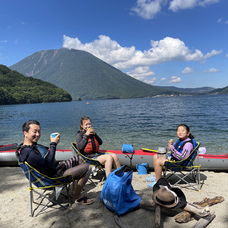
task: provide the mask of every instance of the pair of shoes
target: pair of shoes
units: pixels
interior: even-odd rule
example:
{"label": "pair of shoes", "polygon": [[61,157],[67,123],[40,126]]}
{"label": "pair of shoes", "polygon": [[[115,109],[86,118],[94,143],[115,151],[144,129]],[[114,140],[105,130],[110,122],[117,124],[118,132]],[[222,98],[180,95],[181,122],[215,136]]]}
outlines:
{"label": "pair of shoes", "polygon": [[149,177],[147,177],[146,180],[148,182],[152,182],[156,181],[156,178],[153,176]]}
{"label": "pair of shoes", "polygon": [[75,203],[83,204],[88,205],[92,204],[93,202],[93,200],[88,198],[89,197],[84,196],[80,198],[75,201]]}
{"label": "pair of shoes", "polygon": [[156,181],[153,182],[148,184],[148,188],[153,188],[156,183]]}

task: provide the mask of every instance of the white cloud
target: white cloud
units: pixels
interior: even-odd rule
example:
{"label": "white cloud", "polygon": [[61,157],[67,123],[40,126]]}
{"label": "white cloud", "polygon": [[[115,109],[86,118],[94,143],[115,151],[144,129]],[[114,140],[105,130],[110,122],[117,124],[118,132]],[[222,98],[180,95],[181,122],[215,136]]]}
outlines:
{"label": "white cloud", "polygon": [[217,21],[217,23],[221,23],[222,22],[222,18],[219,18]]}
{"label": "white cloud", "polygon": [[221,1],[219,0],[137,0],[136,6],[132,7],[131,11],[135,13],[140,17],[141,17],[145,19],[152,19],[161,11],[167,9],[164,7],[168,4],[169,4],[169,8],[168,9],[174,12],[176,12],[180,10],[192,9],[192,8],[200,6],[205,7],[212,4],[218,3]]}
{"label": "white cloud", "polygon": [[132,77],[147,83],[150,84],[154,83],[156,79],[156,77],[151,78],[149,77],[155,75],[153,71],[151,71],[149,66],[145,66],[143,67],[137,67],[134,69],[128,72],[125,72],[129,75],[132,76]]}
{"label": "white cloud", "polygon": [[177,83],[182,82],[181,78],[177,76],[172,76],[170,81],[168,82],[171,83]]}
{"label": "white cloud", "polygon": [[110,64],[113,65],[120,62],[124,62],[133,57],[136,51],[135,52],[135,47],[129,47],[131,48],[125,47],[121,47],[116,41],[112,40],[107,36],[103,35],[100,35],[98,40],[94,40],[94,41],[90,43],[82,44],[78,38],[71,38],[64,35],[64,41],[63,46],[64,48],[73,49],[83,50],[88,52],[92,54]]}
{"label": "white cloud", "polygon": [[181,9],[185,9],[194,8],[197,4],[198,0],[172,0],[170,3],[169,9],[173,11],[174,12],[175,12]]}
{"label": "white cloud", "polygon": [[7,43],[9,41],[7,40],[1,40],[0,43]]}
{"label": "white cloud", "polygon": [[181,73],[184,74],[190,74],[194,72],[193,68],[186,67]]}
{"label": "white cloud", "polygon": [[170,3],[169,9],[174,12],[177,12],[178,10],[189,9],[199,6],[206,7],[207,5],[216,4],[214,3],[218,3],[221,1],[219,0],[172,0]]}
{"label": "white cloud", "polygon": [[197,49],[193,51],[188,48],[183,41],[179,39],[170,37],[165,37],[164,39],[157,41],[151,41],[151,48],[147,50],[142,51],[140,50],[136,50],[134,46],[128,47],[123,47],[116,42],[118,41],[112,40],[107,36],[101,34],[98,39],[91,42],[83,44],[78,38],[72,38],[64,35],[63,40],[63,48],[82,50],[90,53],[108,63],[118,69],[129,71],[131,70],[130,75],[137,78],[141,75],[141,78],[143,74],[147,78],[154,74],[148,67],[166,62],[175,61],[206,61],[206,59],[221,53],[221,51],[212,50],[212,51],[204,55],[201,51]]}
{"label": "white cloud", "polygon": [[206,73],[213,73],[218,72],[220,71],[215,68],[211,68],[208,70],[203,71]]}
{"label": "white cloud", "polygon": [[131,9],[133,11],[139,16],[145,19],[153,19],[157,13],[159,13],[161,9],[161,5],[164,0],[137,0],[137,2],[136,6]]}
{"label": "white cloud", "polygon": [[155,77],[151,78],[149,78],[148,80],[148,78],[143,81],[144,82],[148,84],[152,84],[158,79]]}
{"label": "white cloud", "polygon": [[127,73],[130,75],[133,75],[139,77],[150,76],[154,75],[154,72],[151,71],[149,67],[150,66],[146,66],[142,67],[138,67],[133,70]]}
{"label": "white cloud", "polygon": [[213,4],[218,3],[221,1],[219,0],[198,0],[200,6],[206,7],[205,6]]}

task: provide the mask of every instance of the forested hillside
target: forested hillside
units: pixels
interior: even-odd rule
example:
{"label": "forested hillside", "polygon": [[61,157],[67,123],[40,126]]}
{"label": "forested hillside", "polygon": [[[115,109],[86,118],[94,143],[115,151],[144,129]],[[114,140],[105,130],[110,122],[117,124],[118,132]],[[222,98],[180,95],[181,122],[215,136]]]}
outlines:
{"label": "forested hillside", "polygon": [[0,104],[18,104],[33,103],[52,102],[56,102],[71,101],[72,99],[71,95],[67,92],[60,88],[48,82],[45,82],[39,79],[36,79],[32,77],[27,77],[21,74],[16,71],[11,70],[7,67],[3,65],[0,65]]}

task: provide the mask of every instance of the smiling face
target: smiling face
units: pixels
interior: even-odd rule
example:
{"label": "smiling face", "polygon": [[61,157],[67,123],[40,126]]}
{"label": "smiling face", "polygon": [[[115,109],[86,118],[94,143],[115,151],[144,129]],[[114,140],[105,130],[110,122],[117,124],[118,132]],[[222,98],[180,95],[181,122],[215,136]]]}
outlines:
{"label": "smiling face", "polygon": [[184,140],[188,138],[190,134],[191,133],[187,131],[186,127],[182,126],[179,126],[177,130],[177,134],[178,138],[181,138],[179,139]]}
{"label": "smiling face", "polygon": [[30,127],[28,131],[25,131],[23,132],[25,137],[24,140],[24,144],[29,145],[31,145],[37,143],[41,135],[41,129],[39,125],[34,124],[30,124],[30,126],[28,127]]}
{"label": "smiling face", "polygon": [[87,131],[87,129],[91,127],[92,125],[91,124],[91,120],[87,119],[88,120],[83,120],[83,122],[81,126],[82,130]]}

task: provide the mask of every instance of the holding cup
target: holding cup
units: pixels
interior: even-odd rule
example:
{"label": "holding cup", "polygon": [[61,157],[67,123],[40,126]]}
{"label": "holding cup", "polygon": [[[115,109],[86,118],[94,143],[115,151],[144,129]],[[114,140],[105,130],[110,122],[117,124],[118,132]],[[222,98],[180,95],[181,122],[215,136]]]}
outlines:
{"label": "holding cup", "polygon": [[51,136],[53,138],[55,138],[59,133],[57,131],[56,133],[52,133]]}
{"label": "holding cup", "polygon": [[50,135],[50,138],[51,142],[55,142],[57,145],[60,141],[60,134],[57,132],[53,133]]}

